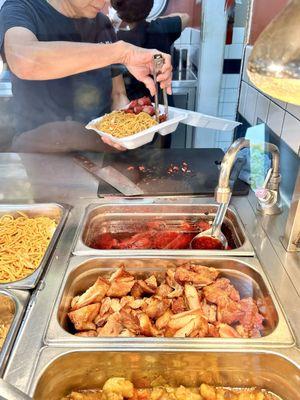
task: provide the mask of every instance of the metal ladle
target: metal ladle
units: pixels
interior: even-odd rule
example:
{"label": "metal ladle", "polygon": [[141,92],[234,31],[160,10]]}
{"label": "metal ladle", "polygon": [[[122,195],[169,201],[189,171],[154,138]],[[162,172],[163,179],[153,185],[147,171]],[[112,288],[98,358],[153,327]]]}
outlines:
{"label": "metal ladle", "polygon": [[225,236],[222,232],[221,229],[227,210],[229,203],[221,203],[219,206],[212,225],[211,228],[200,233],[195,236],[190,243],[190,249],[194,249],[198,247],[194,247],[195,242],[201,238],[205,237],[207,238],[211,238],[215,243],[219,242],[221,245],[223,249],[227,249],[228,245],[228,242]]}

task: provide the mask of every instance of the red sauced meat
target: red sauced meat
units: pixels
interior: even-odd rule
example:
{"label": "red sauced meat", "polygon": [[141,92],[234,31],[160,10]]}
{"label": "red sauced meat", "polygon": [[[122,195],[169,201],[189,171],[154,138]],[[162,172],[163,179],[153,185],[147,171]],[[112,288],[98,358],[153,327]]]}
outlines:
{"label": "red sauced meat", "polygon": [[[89,245],[93,248],[109,250],[114,249],[162,249],[172,249],[176,250],[183,249],[188,249],[192,240],[197,234],[210,228],[210,224],[206,220],[201,220],[191,226],[187,221],[182,222],[180,226],[176,229],[170,226],[163,220],[145,222],[145,228],[141,231],[136,231],[132,233],[124,233],[120,234],[104,233],[97,235]],[[220,249],[219,243],[214,243],[211,238],[203,237],[200,242],[197,240],[193,249]]]}

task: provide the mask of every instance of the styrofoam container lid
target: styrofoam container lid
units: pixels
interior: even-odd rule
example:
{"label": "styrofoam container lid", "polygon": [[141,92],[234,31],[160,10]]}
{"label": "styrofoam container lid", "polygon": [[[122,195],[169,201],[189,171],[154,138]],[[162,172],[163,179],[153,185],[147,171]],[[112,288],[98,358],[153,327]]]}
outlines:
{"label": "styrofoam container lid", "polygon": [[[118,138],[97,129],[96,125],[101,121],[103,117],[95,119],[88,123],[85,129],[93,130],[102,136],[110,139],[111,141],[120,145],[127,149],[134,149],[142,146],[152,141],[156,132],[164,136],[173,132],[177,129],[179,123],[187,118],[187,113],[182,110],[173,108],[169,110],[168,120],[135,134],[122,138]],[[160,104],[160,113],[163,114],[164,112],[164,107]]]}

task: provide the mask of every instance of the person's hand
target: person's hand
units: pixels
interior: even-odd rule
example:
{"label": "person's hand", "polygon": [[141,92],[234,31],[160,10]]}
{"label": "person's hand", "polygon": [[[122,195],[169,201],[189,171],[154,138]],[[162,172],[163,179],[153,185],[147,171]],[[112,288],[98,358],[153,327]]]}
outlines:
{"label": "person's hand", "polygon": [[121,110],[127,107],[130,102],[126,94],[119,94],[117,95],[113,95],[112,102],[112,111],[117,110]]}
{"label": "person's hand", "polygon": [[172,80],[172,73],[171,56],[154,49],[152,50],[143,49],[138,47],[124,42],[120,42],[123,47],[123,52],[122,63],[126,66],[128,70],[135,78],[144,83],[149,90],[152,96],[156,93],[156,88],[153,80],[151,76],[153,73],[153,56],[156,54],[162,54],[164,60],[164,64],[159,75],[158,74],[157,81],[159,82],[162,89],[166,89],[168,94],[172,94],[171,84]]}
{"label": "person's hand", "polygon": [[127,150],[127,149],[120,145],[114,142],[108,138],[103,136],[101,136],[101,138],[103,142],[111,147],[112,147],[120,151],[124,151]]}

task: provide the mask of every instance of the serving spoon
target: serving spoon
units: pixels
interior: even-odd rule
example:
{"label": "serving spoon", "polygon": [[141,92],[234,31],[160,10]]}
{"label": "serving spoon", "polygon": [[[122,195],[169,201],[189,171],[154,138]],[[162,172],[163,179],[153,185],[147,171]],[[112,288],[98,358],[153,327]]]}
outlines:
{"label": "serving spoon", "polygon": [[221,229],[227,210],[229,203],[221,203],[219,206],[213,222],[211,228],[202,232],[198,234],[191,240],[190,245],[190,249],[208,249],[206,250],[215,249],[227,249],[228,245],[228,242],[225,236],[222,232]]}

